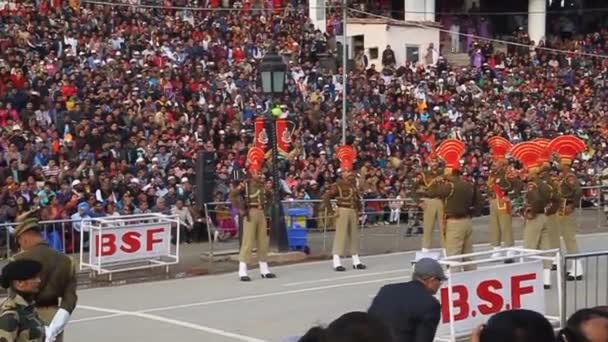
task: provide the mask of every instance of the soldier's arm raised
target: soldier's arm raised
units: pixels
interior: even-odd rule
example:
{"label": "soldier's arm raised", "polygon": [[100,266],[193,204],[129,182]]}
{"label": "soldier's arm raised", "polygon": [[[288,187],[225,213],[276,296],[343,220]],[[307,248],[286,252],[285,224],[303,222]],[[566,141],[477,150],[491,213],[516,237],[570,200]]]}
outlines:
{"label": "soldier's arm raised", "polygon": [[19,317],[16,311],[7,311],[3,313],[0,317],[0,341],[12,342],[17,341],[19,330]]}
{"label": "soldier's arm raised", "polygon": [[242,189],[242,185],[240,184],[232,190],[229,194],[229,199],[232,205],[240,210],[244,210],[245,209],[241,198]]}
{"label": "soldier's arm raised", "polygon": [[337,185],[333,184],[335,185],[332,185],[327,189],[323,195],[323,204],[326,209],[328,212],[332,212],[331,199],[335,197],[338,193],[337,189]]}

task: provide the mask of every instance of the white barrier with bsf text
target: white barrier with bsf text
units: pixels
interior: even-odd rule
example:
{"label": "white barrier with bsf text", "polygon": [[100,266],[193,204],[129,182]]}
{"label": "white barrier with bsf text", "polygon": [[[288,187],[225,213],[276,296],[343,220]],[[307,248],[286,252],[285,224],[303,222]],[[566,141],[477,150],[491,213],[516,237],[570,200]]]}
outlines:
{"label": "white barrier with bsf text", "polygon": [[[93,218],[83,222],[80,239],[80,261],[81,269],[91,269],[100,274],[111,273],[163,266],[167,266],[179,263],[179,244],[172,244],[173,235],[175,235],[175,241],[179,241],[179,221],[176,217],[158,214],[144,214],[139,215]],[[88,243],[88,253],[84,252]]]}
{"label": "white barrier with bsf text", "polygon": [[[448,279],[437,295],[441,305],[441,317],[436,336],[437,341],[453,341],[468,336],[478,326],[487,322],[490,317],[496,313],[508,310],[523,308],[539,312],[553,322],[559,324],[561,320],[559,316],[551,316],[547,314],[545,306],[545,293],[543,279],[543,260],[559,260],[559,250],[541,251],[512,247],[499,250],[506,255],[508,251],[517,253],[516,262],[508,264],[503,264],[507,257],[493,258],[489,255],[498,251],[480,252],[443,258],[438,261],[448,268],[446,275]],[[562,292],[561,279],[563,270],[559,267],[557,274],[558,299]],[[476,270],[460,272],[451,271],[468,265],[477,266]],[[474,260],[470,261],[459,261],[464,257]]]}

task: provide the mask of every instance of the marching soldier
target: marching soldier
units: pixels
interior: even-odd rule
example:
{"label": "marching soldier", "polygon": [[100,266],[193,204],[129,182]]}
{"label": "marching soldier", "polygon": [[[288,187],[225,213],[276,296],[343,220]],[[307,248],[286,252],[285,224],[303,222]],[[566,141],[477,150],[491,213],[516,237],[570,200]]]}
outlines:
{"label": "marching soldier", "polygon": [[[511,202],[510,193],[519,191],[520,187],[520,183],[516,175],[506,159],[506,155],[511,150],[512,146],[508,140],[502,137],[496,137],[489,138],[488,143],[492,152],[494,160],[490,176],[488,180],[488,193],[490,208],[490,242],[495,251],[501,248],[501,243],[506,247],[510,247],[514,246],[514,241],[512,227]],[[501,257],[500,253],[494,252],[491,257]]]}
{"label": "marching soldier", "polygon": [[[544,151],[538,144],[531,142],[523,142],[514,146],[512,150],[511,155],[522,163],[528,174],[528,179],[525,197],[524,211],[523,209],[525,222],[524,227],[524,248],[530,249],[545,250],[551,249],[551,241],[545,213],[545,209],[550,202],[551,190],[547,184],[539,177],[541,155]],[[545,262],[543,276],[545,289],[551,288],[551,262]]]}
{"label": "marching soldier", "polygon": [[34,298],[39,289],[40,281],[39,275],[43,266],[38,261],[22,259],[23,260],[13,261],[6,265],[2,270],[2,287],[8,290],[8,297],[2,304],[0,308],[0,341],[9,342],[41,342],[45,341],[45,326],[36,312],[34,305]]}
{"label": "marching soldier", "polygon": [[[428,163],[429,167],[427,171],[420,174],[418,181],[419,186],[417,191],[421,197],[421,205],[423,212],[423,225],[422,252],[428,252],[432,245],[432,239],[433,231],[436,225],[441,228],[441,221],[444,215],[443,203],[441,199],[435,195],[437,188],[442,179],[438,161],[433,150],[431,154],[428,158]],[[443,234],[440,233],[440,247],[445,247]]]}
{"label": "marching soldier", "polygon": [[[480,214],[483,206],[482,198],[475,186],[471,183],[463,179],[460,175],[460,159],[465,151],[464,143],[456,139],[447,139],[441,143],[437,150],[437,154],[445,161],[444,178],[430,193],[431,195],[442,199],[444,206],[444,220],[442,232],[445,240],[446,256],[473,253],[473,242],[472,238],[473,230],[471,218]],[[474,270],[475,266],[465,266],[464,270]]]}
{"label": "marching soldier", "polygon": [[361,210],[361,199],[357,189],[355,175],[352,169],[354,160],[356,156],[356,152],[351,146],[343,145],[337,149],[336,155],[341,164],[341,175],[342,179],[329,187],[323,197],[324,206],[329,211],[328,216],[333,215],[331,201],[331,199],[336,199],[337,204],[337,208],[335,228],[335,235],[333,245],[333,267],[335,271],[341,272],[346,270],[341,264],[340,258],[344,253],[347,237],[350,237],[350,247],[353,264],[353,268],[361,270],[367,267],[361,263],[358,255],[360,246],[360,233],[358,223],[359,214]]}
{"label": "marching soldier", "polygon": [[[586,150],[585,143],[580,139],[574,136],[569,135],[558,137],[552,140],[548,147],[557,154],[559,158],[561,167],[560,174],[557,186],[559,201],[559,207],[557,216],[557,220],[566,248],[567,253],[571,254],[578,253],[578,248],[576,238],[576,232],[577,226],[575,214],[575,209],[580,201],[582,195],[582,191],[578,180],[576,176],[571,170],[571,164],[578,154]],[[581,261],[577,260],[568,265],[567,276],[567,280],[571,281],[583,279],[583,269]]]}
{"label": "marching soldier", "polygon": [[276,275],[270,272],[267,262],[267,257],[269,246],[269,238],[267,232],[267,226],[265,214],[265,208],[272,195],[265,187],[264,183],[261,178],[262,174],[261,170],[264,160],[264,151],[258,147],[253,147],[248,151],[247,161],[251,179],[247,180],[231,191],[229,196],[232,204],[238,208],[243,219],[243,233],[239,256],[239,277],[241,281],[248,282],[252,279],[248,276],[247,265],[251,258],[253,246],[257,243],[257,256],[262,278],[276,278]]}
{"label": "marching soldier", "polygon": [[[551,160],[552,152],[549,146],[550,140],[545,138],[537,138],[532,141],[540,146],[543,151],[539,160],[541,164],[539,176],[547,185],[550,191],[550,197],[548,205],[545,209],[545,213],[547,220],[546,224],[547,226],[550,242],[550,249],[560,249],[560,240],[559,225],[557,217],[557,213],[559,206],[559,198],[557,182],[551,174]],[[557,265],[553,262],[551,270],[557,270]]]}
{"label": "marching soldier", "polygon": [[77,284],[75,265],[68,256],[48,246],[41,233],[36,215],[38,210],[34,209],[19,216],[16,220],[18,225],[15,231],[15,237],[22,252],[15,255],[14,259],[18,261],[27,259],[39,262],[42,266],[40,273],[41,280],[38,293],[34,296],[36,309],[39,316],[48,328],[45,341],[63,341],[63,332],[76,306],[77,300],[76,288]]}

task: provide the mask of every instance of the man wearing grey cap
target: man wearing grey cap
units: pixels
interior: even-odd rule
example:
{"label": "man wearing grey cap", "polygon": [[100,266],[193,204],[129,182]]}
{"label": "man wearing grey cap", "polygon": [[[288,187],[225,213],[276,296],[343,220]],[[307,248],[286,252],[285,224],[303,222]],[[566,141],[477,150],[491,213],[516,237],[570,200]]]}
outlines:
{"label": "man wearing grey cap", "polygon": [[384,322],[392,330],[396,342],[433,342],[440,318],[441,308],[439,301],[434,296],[441,286],[442,282],[447,279],[441,266],[436,260],[429,258],[423,258],[416,262],[412,278],[410,282],[391,284],[383,286],[373,301],[368,313]]}

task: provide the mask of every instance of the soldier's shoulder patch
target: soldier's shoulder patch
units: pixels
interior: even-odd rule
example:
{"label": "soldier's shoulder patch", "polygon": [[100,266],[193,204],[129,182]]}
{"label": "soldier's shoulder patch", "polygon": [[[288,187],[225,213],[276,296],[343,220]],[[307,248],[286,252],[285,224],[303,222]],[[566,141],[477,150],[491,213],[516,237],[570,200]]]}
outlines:
{"label": "soldier's shoulder patch", "polygon": [[3,310],[3,311],[0,315],[0,331],[10,332],[15,331],[18,329],[19,321],[19,316],[16,310]]}

